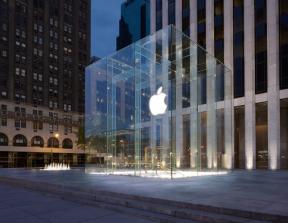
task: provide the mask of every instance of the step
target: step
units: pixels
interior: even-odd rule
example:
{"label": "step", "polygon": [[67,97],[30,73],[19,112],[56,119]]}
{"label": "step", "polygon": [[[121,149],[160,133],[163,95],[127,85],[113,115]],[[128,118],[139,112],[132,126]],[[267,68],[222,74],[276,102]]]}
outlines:
{"label": "step", "polygon": [[134,195],[129,195],[106,191],[93,190],[61,185],[31,181],[6,177],[0,177],[0,182],[22,187],[54,195],[66,200],[72,200],[76,202],[87,203],[87,204],[99,206],[114,210],[121,208],[125,208],[127,212],[133,212],[150,217],[151,216],[161,221],[165,218],[170,218],[169,221],[173,222],[175,217],[178,221],[181,217],[181,222],[188,221],[211,223],[242,223],[246,222],[255,223],[275,222],[280,223],[288,223],[288,217],[284,216],[272,215],[260,213],[252,212],[208,206],[167,200]]}

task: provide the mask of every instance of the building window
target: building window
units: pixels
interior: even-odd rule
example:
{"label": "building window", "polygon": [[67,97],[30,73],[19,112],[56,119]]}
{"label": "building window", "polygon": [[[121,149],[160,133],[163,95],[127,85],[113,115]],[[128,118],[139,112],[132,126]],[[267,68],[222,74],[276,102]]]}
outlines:
{"label": "building window", "polygon": [[31,146],[40,147],[44,147],[44,141],[42,137],[38,136],[34,136],[31,140]]}
{"label": "building window", "polygon": [[280,77],[280,89],[284,89],[288,88],[288,1],[286,0],[279,0],[279,55],[280,69],[279,73]]}
{"label": "building window", "polygon": [[234,112],[234,143],[235,147],[234,152],[234,168],[238,169],[245,169],[245,107],[243,106],[237,106],[239,107],[235,107]]}
{"label": "building window", "polygon": [[169,26],[171,24],[175,25],[176,20],[175,17],[175,0],[168,0],[168,22]]}
{"label": "building window", "polygon": [[1,56],[6,58],[8,55],[6,50],[2,50]]}
{"label": "building window", "polygon": [[1,105],[1,125],[3,126],[7,126],[7,105]]}
{"label": "building window", "polygon": [[256,106],[256,157],[256,168],[259,169],[267,169],[268,167],[268,136],[267,121],[268,117],[267,112],[267,102],[263,102],[261,103],[257,103]]}
{"label": "building window", "polygon": [[188,0],[182,0],[182,32],[188,36],[190,35],[190,1]]}
{"label": "building window", "polygon": [[25,136],[20,134],[19,134],[15,136],[13,140],[13,146],[21,146],[26,147],[27,145],[27,140]]}
{"label": "building window", "polygon": [[55,137],[50,137],[48,140],[47,147],[52,148],[59,148],[59,142],[57,138]]}
{"label": "building window", "polygon": [[161,29],[162,27],[162,0],[156,0],[156,31]]}
{"label": "building window", "polygon": [[224,4],[223,0],[215,0],[214,3],[214,34],[215,36],[214,41],[215,49],[214,53],[216,58],[223,62],[224,60]]}
{"label": "building window", "polygon": [[233,51],[234,75],[234,97],[236,98],[245,96],[244,95],[244,42],[244,0],[233,0],[233,28],[234,36],[233,41],[234,41],[233,45],[234,47]]}
{"label": "building window", "polygon": [[267,33],[266,4],[266,0],[255,0],[255,93],[257,94],[267,92]]}
{"label": "building window", "polygon": [[2,97],[5,98],[7,97],[7,92],[6,91],[2,91],[1,94]]}
{"label": "building window", "polygon": [[62,147],[66,149],[72,149],[73,147],[73,143],[71,139],[65,138],[67,139],[64,139],[62,143]]}
{"label": "building window", "polygon": [[8,146],[8,138],[6,134],[5,136],[5,134],[0,132],[0,146]]}
{"label": "building window", "polygon": [[14,121],[16,129],[25,128],[26,128],[26,110],[25,108],[15,107],[15,119]]}
{"label": "building window", "polygon": [[283,169],[288,169],[288,99],[284,99],[280,100],[280,168]]}
{"label": "building window", "polygon": [[[206,56],[202,49],[198,47],[197,50],[197,68],[198,72],[199,88],[198,87],[199,94],[198,103],[201,104],[205,104],[206,102]],[[206,1],[201,0],[197,0],[197,38],[198,44],[204,48],[206,48]]]}
{"label": "building window", "polygon": [[16,75],[20,75],[20,68],[16,67],[15,69],[15,73]]}

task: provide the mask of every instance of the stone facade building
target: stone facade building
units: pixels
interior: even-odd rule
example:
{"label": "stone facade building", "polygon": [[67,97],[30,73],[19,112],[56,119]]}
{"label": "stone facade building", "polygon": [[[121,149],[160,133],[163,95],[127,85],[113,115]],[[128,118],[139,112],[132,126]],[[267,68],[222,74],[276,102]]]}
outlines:
{"label": "stone facade building", "polygon": [[85,153],[82,146],[81,135],[83,130],[84,92],[84,70],[90,59],[90,0],[0,0],[0,7],[0,139],[0,167],[40,167],[52,161],[57,162],[66,162],[72,165],[78,165],[84,162]]}

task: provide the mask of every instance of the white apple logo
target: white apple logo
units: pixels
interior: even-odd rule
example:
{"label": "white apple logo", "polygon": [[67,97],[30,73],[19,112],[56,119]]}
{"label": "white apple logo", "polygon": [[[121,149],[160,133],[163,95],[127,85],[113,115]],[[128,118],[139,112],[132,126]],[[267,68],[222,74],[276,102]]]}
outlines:
{"label": "white apple logo", "polygon": [[166,94],[162,92],[163,87],[159,87],[158,91],[157,89],[157,94],[156,94],[152,96],[151,97],[149,101],[149,107],[150,111],[154,116],[158,115],[163,114],[166,112],[167,106],[165,102],[165,100]]}

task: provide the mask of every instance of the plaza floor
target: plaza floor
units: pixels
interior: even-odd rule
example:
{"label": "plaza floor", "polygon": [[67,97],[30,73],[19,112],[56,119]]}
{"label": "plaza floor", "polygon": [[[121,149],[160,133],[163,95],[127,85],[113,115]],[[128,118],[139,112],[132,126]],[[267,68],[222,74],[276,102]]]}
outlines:
{"label": "plaza floor", "polygon": [[63,186],[72,186],[80,189],[84,188],[93,191],[110,191],[124,194],[135,195],[183,202],[197,204],[248,211],[254,211],[260,213],[265,213],[286,216],[288,216],[288,171],[269,171],[265,170],[249,171],[234,171],[225,175],[203,176],[173,180],[152,178],[146,178],[126,176],[104,175],[95,175],[85,174],[83,170],[60,171],[50,171],[15,169],[0,169],[0,182],[2,177],[9,177],[11,178],[51,183]]}
{"label": "plaza floor", "polygon": [[63,223],[67,222],[72,223],[104,223],[151,223],[148,221],[109,210],[95,207],[87,206],[73,202],[65,201],[56,197],[44,195],[35,192],[0,184],[0,195],[1,199],[0,208],[0,222],[5,223],[59,223]]}

